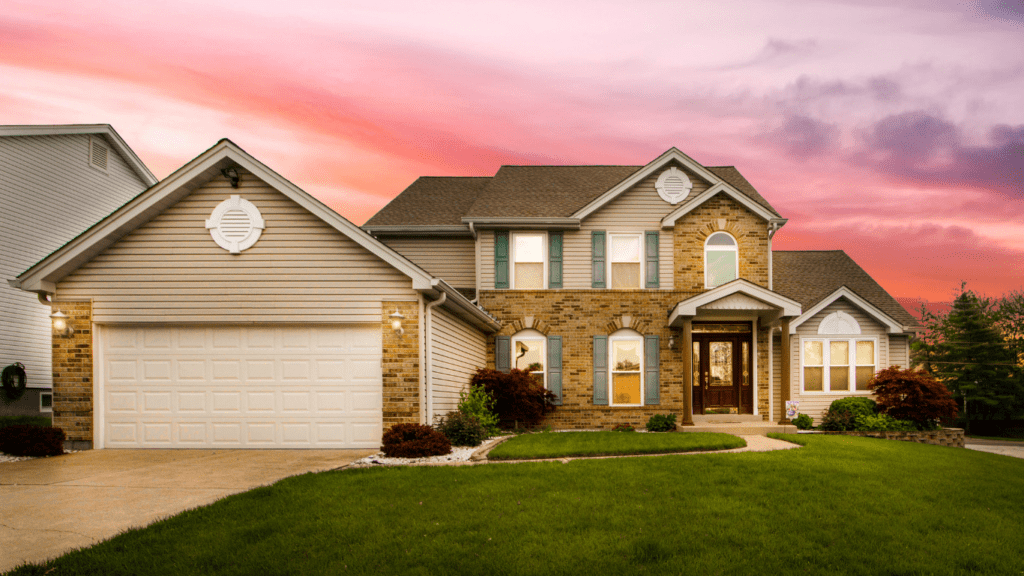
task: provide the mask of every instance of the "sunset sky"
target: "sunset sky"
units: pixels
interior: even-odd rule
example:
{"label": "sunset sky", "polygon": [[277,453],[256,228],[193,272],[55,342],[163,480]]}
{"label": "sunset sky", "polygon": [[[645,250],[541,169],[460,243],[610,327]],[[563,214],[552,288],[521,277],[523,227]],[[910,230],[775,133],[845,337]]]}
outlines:
{"label": "sunset sky", "polygon": [[110,123],[161,179],[225,136],[359,225],[420,175],[491,175],[503,164],[645,164],[673,145],[705,165],[735,165],[789,222],[776,237],[775,249],[843,249],[894,295],[948,301],[962,281],[992,297],[1024,286],[1024,0],[940,1],[825,0],[811,3],[768,0],[697,2],[596,1],[538,2],[237,2],[66,2],[5,0],[0,15],[0,124]]}

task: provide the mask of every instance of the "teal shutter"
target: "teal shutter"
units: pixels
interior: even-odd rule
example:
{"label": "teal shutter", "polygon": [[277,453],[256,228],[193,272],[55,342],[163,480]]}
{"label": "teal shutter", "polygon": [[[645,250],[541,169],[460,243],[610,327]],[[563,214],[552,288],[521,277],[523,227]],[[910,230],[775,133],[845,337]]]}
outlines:
{"label": "teal shutter", "polygon": [[500,372],[509,373],[511,366],[511,345],[509,336],[497,336],[495,339],[495,369]]}
{"label": "teal shutter", "polygon": [[606,288],[605,276],[606,248],[605,231],[592,231],[592,288]]}
{"label": "teal shutter", "polygon": [[646,271],[646,288],[659,288],[659,232],[655,231],[647,231],[645,235]]}
{"label": "teal shutter", "polygon": [[608,336],[593,336],[593,405],[609,405],[608,392],[608,387],[609,369],[608,362]]}
{"label": "teal shutter", "polygon": [[549,244],[548,251],[548,262],[549,288],[554,289],[563,287],[563,232],[549,232],[548,237]]}
{"label": "teal shutter", "polygon": [[547,389],[558,397],[552,404],[558,405],[562,404],[562,336],[549,336],[547,340],[548,351],[547,382]]}
{"label": "teal shutter", "polygon": [[658,335],[648,335],[644,337],[645,350],[644,348],[645,368],[645,404],[650,405],[655,405],[660,404],[659,366],[660,362],[660,339]]}
{"label": "teal shutter", "polygon": [[494,238],[495,274],[495,289],[509,289],[509,231],[494,231]]}

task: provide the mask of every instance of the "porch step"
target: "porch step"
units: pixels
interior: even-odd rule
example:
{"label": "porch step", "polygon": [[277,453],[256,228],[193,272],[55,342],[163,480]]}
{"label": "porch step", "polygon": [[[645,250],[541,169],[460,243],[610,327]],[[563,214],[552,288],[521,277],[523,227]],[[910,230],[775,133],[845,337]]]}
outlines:
{"label": "porch step", "polygon": [[681,426],[676,429],[681,432],[712,432],[739,435],[766,435],[770,433],[777,433],[796,434],[798,430],[794,425],[782,425],[772,422],[756,422],[752,421],[740,422],[700,423],[695,415],[695,426]]}
{"label": "porch step", "polygon": [[694,424],[721,424],[752,423],[761,423],[765,422],[761,415],[745,414],[708,414],[704,415],[695,415],[692,417]]}

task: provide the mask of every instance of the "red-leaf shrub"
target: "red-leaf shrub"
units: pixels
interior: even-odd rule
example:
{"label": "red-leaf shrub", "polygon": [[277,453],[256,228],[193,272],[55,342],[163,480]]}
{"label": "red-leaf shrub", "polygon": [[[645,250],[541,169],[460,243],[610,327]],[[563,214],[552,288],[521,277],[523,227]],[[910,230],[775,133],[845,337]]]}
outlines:
{"label": "red-leaf shrub", "polygon": [[874,391],[879,413],[886,414],[898,420],[910,420],[921,429],[930,429],[935,427],[939,419],[954,418],[957,413],[957,406],[946,386],[929,374],[908,369],[904,370],[894,366],[877,373],[867,386]]}
{"label": "red-leaf shrub", "polygon": [[502,427],[525,426],[530,427],[538,425],[543,419],[546,413],[554,409],[553,401],[557,400],[557,396],[544,388],[542,384],[527,371],[513,369],[506,373],[489,369],[479,369],[471,381],[471,386],[481,385],[495,399],[494,410]]}
{"label": "red-leaf shrub", "polygon": [[382,441],[382,450],[385,456],[400,458],[416,458],[448,454],[451,453],[451,445],[448,439],[441,433],[429,426],[418,424],[396,424],[383,434]]}
{"label": "red-leaf shrub", "polygon": [[50,456],[63,454],[63,444],[65,440],[65,433],[61,428],[26,425],[15,425],[0,429],[0,451],[15,456]]}

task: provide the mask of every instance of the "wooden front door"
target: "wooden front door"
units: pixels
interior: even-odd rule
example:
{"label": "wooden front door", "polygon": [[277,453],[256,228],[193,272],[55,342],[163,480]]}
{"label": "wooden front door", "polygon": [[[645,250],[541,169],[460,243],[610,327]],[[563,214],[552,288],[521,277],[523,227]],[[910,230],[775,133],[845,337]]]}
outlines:
{"label": "wooden front door", "polygon": [[735,409],[739,413],[753,413],[751,340],[749,334],[695,334],[693,338],[694,396],[694,410],[697,415],[709,409]]}

